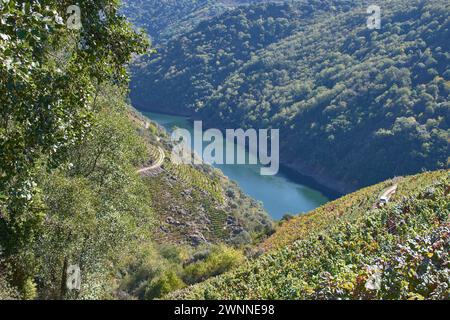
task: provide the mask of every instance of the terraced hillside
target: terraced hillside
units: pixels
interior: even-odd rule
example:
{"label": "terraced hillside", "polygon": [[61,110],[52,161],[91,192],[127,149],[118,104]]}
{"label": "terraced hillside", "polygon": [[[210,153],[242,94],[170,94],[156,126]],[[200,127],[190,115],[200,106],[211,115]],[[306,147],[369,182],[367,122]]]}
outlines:
{"label": "terraced hillside", "polygon": [[[450,171],[437,171],[385,182],[356,192],[326,205],[310,213],[287,222],[264,244],[265,254],[230,273],[175,293],[169,298],[184,299],[376,299],[448,299],[450,295],[450,268],[449,263],[450,241]],[[398,185],[398,191],[386,206],[377,209],[376,204],[381,193],[394,183]]]}
{"label": "terraced hillside", "polygon": [[[147,191],[139,195],[151,205],[152,223],[141,222],[132,242],[122,249],[116,268],[117,281],[113,297],[120,299],[155,299],[189,284],[194,284],[232,269],[244,259],[244,249],[261,242],[273,230],[272,221],[260,205],[242,192],[238,187],[219,172],[208,166],[173,165],[170,160],[171,143],[165,131],[157,125],[133,110],[129,114],[135,129],[146,145],[146,160],[140,162],[135,169]],[[164,159],[161,164],[161,151]]]}
{"label": "terraced hillside", "polygon": [[272,221],[260,204],[243,193],[236,184],[223,175],[222,172],[207,165],[175,165],[170,161],[171,149],[171,143],[165,131],[138,113],[134,111],[131,115],[140,132],[147,142],[149,151],[149,162],[141,166],[145,167],[150,166],[160,157],[158,150],[164,150],[165,156],[162,166],[156,170],[142,173],[150,191],[149,195],[155,214],[158,220],[154,228],[154,239],[159,243],[186,244],[196,246],[209,243],[227,243],[238,247],[249,244],[271,232],[272,228]]}

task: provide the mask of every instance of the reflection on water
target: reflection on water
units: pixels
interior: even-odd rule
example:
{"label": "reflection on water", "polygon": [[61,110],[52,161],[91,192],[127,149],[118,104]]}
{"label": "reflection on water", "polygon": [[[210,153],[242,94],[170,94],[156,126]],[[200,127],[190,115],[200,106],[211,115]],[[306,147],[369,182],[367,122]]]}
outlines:
{"label": "reflection on water", "polygon": [[[238,183],[243,191],[255,199],[262,202],[268,213],[275,219],[281,219],[285,213],[296,214],[310,211],[329,201],[321,192],[296,182],[291,179],[285,174],[281,172],[275,176],[260,176],[260,165],[222,165],[214,164],[214,167],[220,169],[228,177]],[[181,128],[188,129],[192,134],[194,129],[192,124],[187,118],[163,114],[149,112],[144,114],[165,128],[170,132],[175,128]],[[202,154],[202,150],[196,150],[197,154]],[[242,146],[236,146],[242,149]]]}

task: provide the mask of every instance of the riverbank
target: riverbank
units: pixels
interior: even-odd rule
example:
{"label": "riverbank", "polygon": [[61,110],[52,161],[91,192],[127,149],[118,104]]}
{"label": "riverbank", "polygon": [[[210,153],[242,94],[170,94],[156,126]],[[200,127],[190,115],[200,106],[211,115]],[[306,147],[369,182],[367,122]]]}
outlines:
{"label": "riverbank", "polygon": [[[261,202],[266,210],[271,215],[274,220],[280,220],[286,214],[296,215],[300,213],[306,213],[340,196],[331,190],[320,186],[316,184],[309,178],[298,174],[294,174],[286,167],[281,167],[278,175],[272,176],[260,176],[261,165],[240,165],[212,164],[214,168],[221,170],[223,174],[231,180],[235,181],[243,191],[254,199]],[[187,129],[193,134],[195,130],[192,123],[193,117],[174,116],[163,113],[143,112],[146,117],[164,127],[169,133],[175,127]],[[236,144],[236,148],[246,152],[247,157],[249,152],[243,146]],[[197,153],[203,151],[194,149]]]}
{"label": "riverbank", "polygon": [[[332,200],[334,200],[344,195],[355,191],[357,188],[345,182],[335,179],[329,174],[327,174],[325,168],[315,168],[304,163],[301,160],[295,159],[295,161],[283,159],[280,159],[280,171],[291,178],[295,181],[308,186],[319,191]],[[208,122],[208,120],[202,119],[196,113],[190,112],[180,112],[176,113],[169,111],[165,108],[148,108],[135,103],[135,107],[142,113],[156,113],[178,117],[184,117],[191,121],[202,120],[206,129],[216,127],[223,129],[217,124]]]}
{"label": "riverbank", "polygon": [[325,169],[314,168],[308,165],[297,159],[295,162],[281,161],[281,165],[285,170],[289,170],[292,174],[297,175],[305,179],[309,179],[311,183],[317,186],[334,197],[334,198],[338,198],[344,195],[354,192],[358,190],[358,188],[342,181],[335,179],[331,175],[327,174]]}

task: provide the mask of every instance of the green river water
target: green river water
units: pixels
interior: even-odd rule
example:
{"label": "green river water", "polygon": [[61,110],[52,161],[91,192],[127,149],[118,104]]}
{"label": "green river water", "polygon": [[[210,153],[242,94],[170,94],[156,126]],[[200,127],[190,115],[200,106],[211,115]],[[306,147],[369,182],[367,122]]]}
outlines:
{"label": "green river water", "polygon": [[[239,185],[243,191],[252,197],[256,200],[261,202],[266,210],[273,218],[278,220],[282,218],[284,214],[298,214],[310,211],[331,200],[320,191],[302,184],[301,180],[297,177],[294,178],[282,170],[276,176],[264,176],[260,175],[260,165],[224,165],[214,164],[215,167],[221,170],[228,177]],[[145,112],[144,114],[170,132],[175,128],[183,128],[188,130],[193,134],[193,124],[188,118],[157,113],[149,112]],[[198,154],[202,154],[201,150],[195,150]],[[242,145],[236,147],[243,149]]]}

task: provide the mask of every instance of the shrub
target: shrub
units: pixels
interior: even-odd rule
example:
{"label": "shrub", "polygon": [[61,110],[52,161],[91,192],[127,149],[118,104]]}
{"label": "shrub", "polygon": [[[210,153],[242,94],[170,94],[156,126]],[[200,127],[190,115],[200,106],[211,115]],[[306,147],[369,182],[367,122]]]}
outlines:
{"label": "shrub", "polygon": [[14,300],[18,299],[19,296],[17,291],[10,287],[7,280],[4,276],[0,275],[0,300]]}
{"label": "shrub", "polygon": [[178,289],[181,289],[185,285],[178,275],[172,270],[167,270],[162,273],[162,275],[155,279],[150,282],[146,290],[145,295],[145,300],[150,300],[160,298],[169,293]]}
{"label": "shrub", "polygon": [[184,271],[185,274],[184,279],[186,283],[191,284],[200,282],[211,277],[217,276],[226,272],[241,264],[245,259],[243,254],[241,251],[228,247],[223,244],[212,249],[210,254],[204,260],[193,263],[187,266]]}

